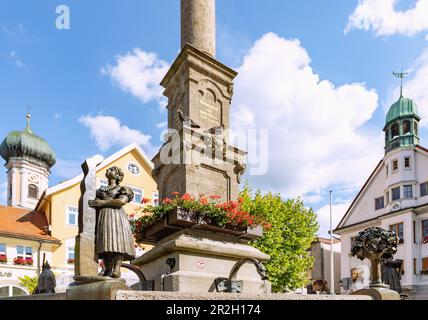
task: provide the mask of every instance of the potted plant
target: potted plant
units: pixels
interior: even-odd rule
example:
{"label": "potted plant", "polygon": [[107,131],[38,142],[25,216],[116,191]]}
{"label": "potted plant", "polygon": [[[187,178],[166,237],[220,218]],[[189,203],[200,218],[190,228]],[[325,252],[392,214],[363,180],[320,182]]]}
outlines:
{"label": "potted plant", "polygon": [[75,260],[74,258],[70,258],[67,260],[67,264],[74,264]]}
{"label": "potted plant", "polygon": [[25,258],[18,257],[14,258],[13,263],[16,265],[22,265],[24,266],[29,265],[27,266],[33,265],[33,258],[29,257]]}

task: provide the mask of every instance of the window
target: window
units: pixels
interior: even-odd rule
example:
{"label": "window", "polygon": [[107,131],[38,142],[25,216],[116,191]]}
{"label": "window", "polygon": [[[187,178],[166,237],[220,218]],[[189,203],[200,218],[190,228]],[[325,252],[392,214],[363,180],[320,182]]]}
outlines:
{"label": "window", "polygon": [[156,192],[154,192],[153,195],[153,206],[158,206],[159,204],[159,194]]}
{"label": "window", "polygon": [[409,157],[405,157],[404,160],[404,164],[405,168],[411,168],[411,161],[410,163],[411,158]]}
{"label": "window", "polygon": [[428,195],[428,182],[427,182],[420,184],[420,196],[422,197]]}
{"label": "window", "polygon": [[427,237],[428,239],[428,220],[424,220],[423,222],[422,220],[422,238],[424,241]]}
{"label": "window", "polygon": [[67,264],[74,264],[75,258],[75,254],[74,247],[72,246],[68,247],[67,248]]}
{"label": "window", "polygon": [[418,135],[418,123],[416,122],[414,122],[414,132],[417,137]]}
{"label": "window", "polygon": [[410,133],[410,121],[406,120],[403,123],[402,127],[403,131],[403,134],[407,134]]}
{"label": "window", "polygon": [[395,201],[400,199],[400,187],[396,187],[398,188],[394,188],[391,190],[392,194],[392,201]]}
{"label": "window", "polygon": [[0,244],[0,255],[3,255],[1,254],[5,255],[6,253],[6,245],[4,244]]}
{"label": "window", "polygon": [[402,223],[397,223],[399,224],[390,225],[389,229],[390,231],[394,231],[399,238],[399,244],[404,243],[404,224]]}
{"label": "window", "polygon": [[17,247],[17,258],[27,259],[28,258],[32,258],[32,247],[18,246]]}
{"label": "window", "polygon": [[140,174],[140,169],[138,165],[134,163],[130,163],[129,165],[128,163],[128,171],[133,174],[136,175]]}
{"label": "window", "polygon": [[108,180],[106,179],[99,179],[99,186],[102,187],[107,187],[108,185]]}
{"label": "window", "polygon": [[389,204],[389,191],[387,191],[386,194],[385,199],[386,197],[386,204]]}
{"label": "window", "polygon": [[403,188],[403,197],[406,199],[413,198],[412,185],[404,185]]}
{"label": "window", "polygon": [[388,177],[389,171],[389,167],[390,166],[386,165],[386,177]]}
{"label": "window", "polygon": [[12,285],[8,285],[0,287],[0,298],[10,297],[15,296],[19,296],[28,295],[28,292],[24,289],[20,287]]}
{"label": "window", "polygon": [[392,163],[392,168],[393,172],[397,171],[398,169],[398,160],[393,160]]}
{"label": "window", "polygon": [[384,208],[384,197],[380,197],[375,199],[375,210],[379,210]]}
{"label": "window", "polygon": [[28,195],[29,197],[34,199],[38,199],[39,194],[39,190],[37,186],[33,184],[30,184],[28,187]]}
{"label": "window", "polygon": [[144,195],[144,191],[143,190],[138,188],[130,187],[130,188],[134,193],[134,198],[132,202],[135,203],[141,204],[143,200]]}
{"label": "window", "polygon": [[399,136],[399,127],[397,123],[396,123],[394,124],[393,124],[391,128],[392,138],[397,137],[395,136]]}
{"label": "window", "polygon": [[77,226],[78,214],[78,208],[76,207],[71,206],[67,206],[66,211],[67,209],[67,214],[66,212],[67,218],[67,224],[71,226]]}
{"label": "window", "polygon": [[9,185],[9,189],[8,198],[10,201],[12,198],[12,184],[10,181]]}
{"label": "window", "polygon": [[416,221],[413,221],[413,240],[415,244],[417,243],[416,238]]}
{"label": "window", "polygon": [[413,260],[413,269],[415,276],[417,273],[417,260],[415,257]]}
{"label": "window", "polygon": [[428,257],[426,257],[422,259],[422,273],[428,273]]}

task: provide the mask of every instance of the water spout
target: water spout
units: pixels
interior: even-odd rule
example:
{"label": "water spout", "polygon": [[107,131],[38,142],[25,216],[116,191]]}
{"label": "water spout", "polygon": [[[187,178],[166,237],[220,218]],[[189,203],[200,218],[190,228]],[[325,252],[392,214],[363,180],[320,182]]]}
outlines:
{"label": "water spout", "polygon": [[237,280],[236,280],[238,272],[242,266],[246,263],[253,263],[255,266],[257,271],[260,276],[262,281],[264,282],[265,292],[266,293],[268,293],[267,284],[268,277],[266,268],[263,265],[260,261],[254,258],[244,258],[236,263],[233,267],[230,273],[228,280],[228,292],[236,293],[237,291]]}

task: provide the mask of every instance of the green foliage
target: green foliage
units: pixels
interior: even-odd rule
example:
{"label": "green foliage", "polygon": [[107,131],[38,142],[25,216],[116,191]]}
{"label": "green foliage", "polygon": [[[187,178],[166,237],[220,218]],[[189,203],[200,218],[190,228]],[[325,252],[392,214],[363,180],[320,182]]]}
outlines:
{"label": "green foliage", "polygon": [[279,194],[275,194],[269,193],[264,195],[258,192],[253,196],[251,190],[247,184],[241,193],[241,197],[243,202],[243,209],[254,215],[266,220],[270,225],[265,226],[264,235],[263,237],[252,242],[252,245],[270,256],[271,260],[265,264],[272,284],[272,290],[275,292],[284,292],[296,289],[305,285],[308,280],[308,270],[313,264],[313,260],[308,251],[315,237],[319,227],[317,221],[317,216],[313,210],[305,208],[301,199],[297,199],[284,201]]}
{"label": "green foliage", "polygon": [[30,294],[34,292],[37,286],[38,282],[38,276],[31,277],[26,275],[23,277],[18,277],[18,278],[20,281],[19,285],[27,289],[30,293]]}

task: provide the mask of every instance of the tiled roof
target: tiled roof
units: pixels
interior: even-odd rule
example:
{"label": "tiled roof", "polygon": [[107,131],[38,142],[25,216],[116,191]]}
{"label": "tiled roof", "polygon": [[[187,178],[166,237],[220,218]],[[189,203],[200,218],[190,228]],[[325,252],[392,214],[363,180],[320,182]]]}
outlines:
{"label": "tiled roof", "polygon": [[58,239],[52,237],[42,230],[48,225],[45,215],[44,214],[33,211],[11,207],[4,206],[0,206],[0,235],[16,237],[28,239],[41,240],[60,243]]}

